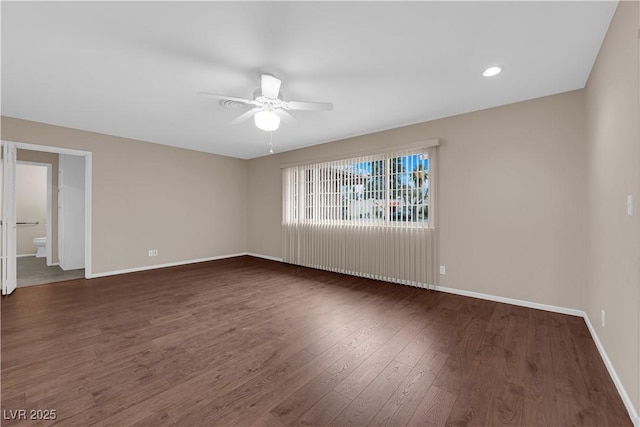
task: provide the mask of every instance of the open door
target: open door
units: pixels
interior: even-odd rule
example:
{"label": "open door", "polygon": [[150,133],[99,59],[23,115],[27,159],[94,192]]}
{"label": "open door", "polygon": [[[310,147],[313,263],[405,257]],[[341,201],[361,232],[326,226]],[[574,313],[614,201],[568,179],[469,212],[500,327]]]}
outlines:
{"label": "open door", "polygon": [[16,209],[15,186],[16,148],[13,143],[2,142],[2,185],[1,228],[2,232],[1,253],[1,285],[2,295],[9,295],[14,291],[17,285],[16,246]]}
{"label": "open door", "polygon": [[85,268],[85,200],[86,196],[85,187],[86,174],[85,169],[85,160],[83,156],[59,154],[58,201],[58,249],[59,267],[64,271]]}

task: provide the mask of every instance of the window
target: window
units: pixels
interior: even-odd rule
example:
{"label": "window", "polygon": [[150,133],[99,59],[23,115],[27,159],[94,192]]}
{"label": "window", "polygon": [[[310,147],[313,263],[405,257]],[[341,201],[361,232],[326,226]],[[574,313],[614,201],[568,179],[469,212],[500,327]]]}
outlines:
{"label": "window", "polygon": [[429,157],[427,149],[384,154],[292,167],[284,169],[284,206],[283,219],[285,223],[387,225],[400,225],[422,227],[429,227],[430,219]]}

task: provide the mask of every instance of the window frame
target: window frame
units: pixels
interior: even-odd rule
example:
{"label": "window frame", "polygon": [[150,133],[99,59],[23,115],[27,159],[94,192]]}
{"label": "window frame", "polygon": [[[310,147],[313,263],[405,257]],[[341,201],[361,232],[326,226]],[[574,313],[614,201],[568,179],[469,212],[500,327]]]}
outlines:
{"label": "window frame", "polygon": [[[435,199],[434,182],[435,144],[431,144],[425,147],[413,148],[405,150],[396,150],[314,163],[309,163],[293,166],[283,167],[283,224],[325,225],[370,227],[381,228],[402,228],[435,229]],[[342,211],[345,207],[341,190],[333,194],[321,191],[323,182],[321,178],[322,170],[339,170],[339,166],[346,166],[364,162],[371,163],[377,161],[385,161],[384,178],[385,185],[384,196],[383,218],[354,218],[350,219],[334,218],[326,218],[320,219],[322,209]],[[398,199],[391,199],[392,189],[390,183],[393,177],[392,160],[415,155],[423,156],[420,161],[427,161],[428,183],[427,204],[427,220],[395,220],[391,219],[390,211],[391,203]],[[342,201],[337,205],[322,206],[320,200],[323,196],[328,198],[337,197]],[[292,197],[292,191],[296,191],[293,200],[286,200]],[[292,184],[297,188],[287,190]],[[290,208],[292,204],[297,205],[294,209]],[[409,208],[416,207],[410,203]],[[414,171],[405,171],[404,173],[411,173]],[[293,184],[291,179],[294,173]],[[311,192],[306,191],[308,187]],[[342,184],[337,185],[342,188]],[[341,182],[337,180],[332,182]]]}

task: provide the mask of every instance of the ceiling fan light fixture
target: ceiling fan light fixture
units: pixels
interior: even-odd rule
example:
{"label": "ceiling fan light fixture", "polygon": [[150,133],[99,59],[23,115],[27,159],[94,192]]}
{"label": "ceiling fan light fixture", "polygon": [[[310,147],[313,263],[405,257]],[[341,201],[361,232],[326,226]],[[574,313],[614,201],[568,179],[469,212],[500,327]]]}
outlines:
{"label": "ceiling fan light fixture", "polygon": [[268,109],[257,112],[254,117],[255,125],[260,129],[266,131],[274,131],[278,129],[280,124],[280,117],[276,113]]}
{"label": "ceiling fan light fixture", "polygon": [[500,67],[496,66],[493,66],[488,68],[481,74],[485,77],[490,77],[494,76],[498,74],[502,71]]}

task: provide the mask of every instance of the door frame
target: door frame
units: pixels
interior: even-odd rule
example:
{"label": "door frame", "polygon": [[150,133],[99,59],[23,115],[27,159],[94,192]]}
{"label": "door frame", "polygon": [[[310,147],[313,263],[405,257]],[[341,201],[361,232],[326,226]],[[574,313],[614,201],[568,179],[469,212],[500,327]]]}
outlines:
{"label": "door frame", "polygon": [[58,147],[2,140],[15,145],[17,149],[63,154],[79,156],[84,157],[85,163],[85,234],[84,238],[85,242],[85,278],[92,278],[92,221],[91,223],[92,214],[92,152]]}
{"label": "door frame", "polygon": [[15,200],[16,156],[17,150],[14,144],[6,143],[2,143],[2,196],[2,238],[2,269],[2,295],[6,296],[11,294],[17,287],[17,224]]}
{"label": "door frame", "polygon": [[47,170],[47,212],[46,219],[47,217],[46,232],[47,245],[46,258],[46,262],[48,266],[52,266],[52,211],[53,207],[52,204],[52,173],[53,165],[49,163],[29,161],[17,160],[15,165],[28,165],[41,167],[45,167]]}

